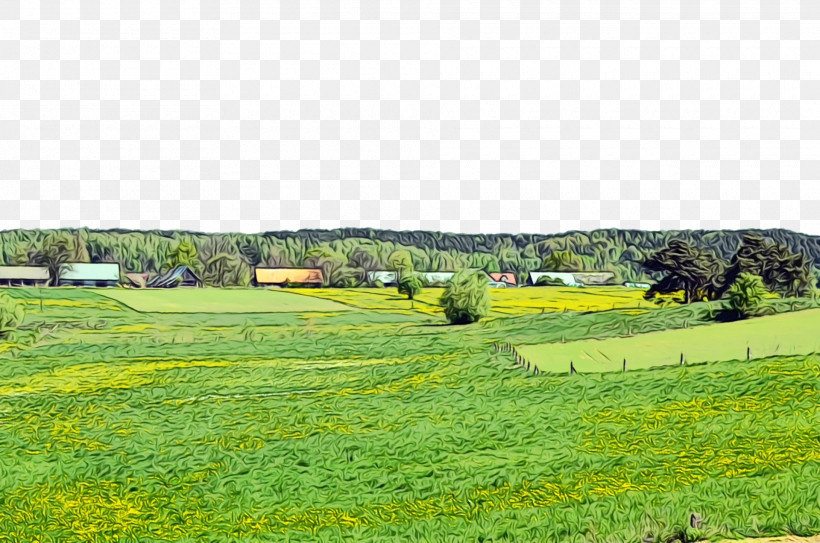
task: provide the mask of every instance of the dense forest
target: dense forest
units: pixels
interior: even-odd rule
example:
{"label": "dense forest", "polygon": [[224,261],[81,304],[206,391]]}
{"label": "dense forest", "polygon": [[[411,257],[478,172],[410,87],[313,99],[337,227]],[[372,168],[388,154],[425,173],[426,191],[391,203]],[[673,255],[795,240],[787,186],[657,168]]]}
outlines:
{"label": "dense forest", "polygon": [[618,281],[659,280],[662,274],[648,270],[642,264],[650,254],[677,240],[712,251],[719,258],[730,259],[737,251],[745,234],[751,231],[803,254],[815,265],[820,261],[820,238],[786,230],[740,231],[670,231],[656,232],[612,229],[554,234],[491,234],[481,235],[415,231],[395,231],[353,228],[329,230],[307,230],[253,234],[164,231],[92,230],[83,228],[56,230],[12,230],[0,232],[0,265],[42,265],[46,256],[58,248],[69,262],[119,262],[123,274],[133,272],[159,274],[177,265],[189,265],[211,286],[242,286],[250,284],[254,267],[313,267],[323,269],[328,286],[355,286],[365,284],[368,271],[411,267],[417,271],[449,271],[464,268],[480,268],[489,272],[512,271],[524,280],[529,271],[613,271]]}

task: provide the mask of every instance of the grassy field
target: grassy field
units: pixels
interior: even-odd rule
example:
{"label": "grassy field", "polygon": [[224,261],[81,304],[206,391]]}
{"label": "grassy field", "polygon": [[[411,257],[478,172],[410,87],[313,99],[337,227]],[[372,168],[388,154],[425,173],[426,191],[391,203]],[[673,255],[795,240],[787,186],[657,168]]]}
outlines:
{"label": "grassy field", "polygon": [[96,291],[101,295],[118,301],[137,311],[144,312],[187,313],[264,313],[287,312],[321,312],[344,311],[352,309],[348,306],[316,297],[309,297],[278,290],[258,289],[254,290],[234,289],[229,290],[211,289],[154,289],[144,290],[122,289],[100,289]]}
{"label": "grassy field", "polygon": [[739,359],[746,359],[747,354],[757,359],[779,355],[810,354],[820,351],[820,309],[692,328],[649,333],[626,337],[519,346],[517,351],[541,370],[547,372],[568,372],[572,361],[577,371],[590,372],[621,371],[625,359],[629,369],[642,369],[656,366],[680,364],[681,353],[686,362],[692,363]]}
{"label": "grassy field", "polygon": [[[375,310],[370,292],[312,293],[313,298],[360,308],[349,311],[246,313],[166,313],[154,298],[154,312],[133,310],[141,301],[114,299],[121,291],[12,289],[7,292],[27,302],[25,325],[0,341],[0,541],[409,541],[638,541],[651,532],[663,543],[683,534],[690,540],[820,533],[820,507],[816,488],[820,475],[820,364],[812,354],[609,374],[535,375],[513,368],[513,358],[490,348],[495,341],[529,344],[623,336],[631,332],[709,326],[711,309],[704,304],[659,309],[635,315],[601,304],[599,312],[551,312],[525,311],[515,317],[499,313],[478,325],[447,327],[439,314],[405,309],[391,299]],[[213,291],[211,303],[233,306],[238,291]],[[701,531],[687,525],[692,511],[705,517]]]}
{"label": "grassy field", "polygon": [[[582,288],[560,287],[541,287],[537,288],[503,289],[491,289],[491,313],[495,316],[519,315],[569,311],[579,311],[586,312],[618,309],[633,312],[654,309],[656,305],[643,299],[644,290],[639,289],[612,287],[590,287]],[[406,297],[398,295],[395,288],[388,289],[288,289],[290,291],[309,296],[335,301],[359,308],[374,311],[386,311],[417,312],[434,316],[444,314],[438,303],[444,288],[427,288],[411,303]]]}

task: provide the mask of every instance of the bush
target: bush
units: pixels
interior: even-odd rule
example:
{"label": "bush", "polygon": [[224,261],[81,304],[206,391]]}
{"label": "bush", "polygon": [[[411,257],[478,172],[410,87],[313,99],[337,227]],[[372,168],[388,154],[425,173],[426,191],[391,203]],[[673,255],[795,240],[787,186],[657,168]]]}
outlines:
{"label": "bush", "polygon": [[456,273],[446,287],[441,297],[441,303],[444,308],[445,314],[449,322],[453,324],[467,324],[476,322],[489,314],[490,304],[489,282],[485,273],[463,270]]}
{"label": "bush", "polygon": [[737,278],[728,291],[728,299],[730,307],[736,312],[739,318],[746,318],[757,315],[760,313],[764,300],[769,293],[765,287],[762,278],[756,275],[746,273],[742,273]]}
{"label": "bush", "polygon": [[422,289],[422,281],[415,275],[409,275],[401,278],[398,287],[399,294],[406,295],[408,299],[413,300],[415,296],[421,293]]}
{"label": "bush", "polygon": [[534,286],[567,286],[562,279],[546,276],[542,276],[538,278]]}
{"label": "bush", "polygon": [[0,293],[0,336],[4,335],[10,331],[15,330],[20,324],[24,317],[24,309],[23,304],[16,299],[5,293]]}

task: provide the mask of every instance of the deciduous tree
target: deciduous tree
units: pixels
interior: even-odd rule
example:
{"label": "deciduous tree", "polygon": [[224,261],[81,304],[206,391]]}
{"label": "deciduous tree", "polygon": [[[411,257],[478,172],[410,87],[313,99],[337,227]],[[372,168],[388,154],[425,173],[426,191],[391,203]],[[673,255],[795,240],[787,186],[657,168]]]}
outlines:
{"label": "deciduous tree", "polygon": [[666,247],[654,253],[644,261],[644,267],[649,271],[666,273],[665,277],[649,289],[646,294],[646,298],[652,298],[658,293],[669,293],[684,290],[684,302],[689,303],[705,299],[715,299],[720,296],[726,268],[725,262],[712,251],[692,246],[684,241],[675,239],[670,241]]}
{"label": "deciduous tree", "polygon": [[446,287],[441,297],[441,303],[448,321],[453,324],[467,324],[475,322],[489,315],[490,303],[489,281],[486,273],[467,270],[461,270],[455,274]]}

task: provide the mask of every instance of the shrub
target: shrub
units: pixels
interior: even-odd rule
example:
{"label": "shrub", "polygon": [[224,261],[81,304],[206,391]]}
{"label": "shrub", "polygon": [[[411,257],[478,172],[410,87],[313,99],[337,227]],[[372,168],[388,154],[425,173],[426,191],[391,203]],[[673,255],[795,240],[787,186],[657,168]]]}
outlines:
{"label": "shrub", "polygon": [[759,314],[764,300],[769,293],[765,287],[762,278],[759,276],[746,273],[742,273],[737,278],[728,291],[728,299],[730,307],[735,311],[740,318],[747,318]]}
{"label": "shrub", "polygon": [[0,293],[0,336],[4,335],[10,331],[15,330],[23,320],[24,314],[24,309],[23,304],[16,299],[5,293]]}
{"label": "shrub", "polygon": [[489,313],[490,305],[489,281],[485,273],[463,270],[456,273],[446,287],[441,297],[441,302],[448,321],[453,324],[467,324],[478,321]]}
{"label": "shrub", "polygon": [[534,286],[567,286],[562,279],[546,276],[542,276],[538,278]]}
{"label": "shrub", "polygon": [[398,287],[399,294],[406,295],[408,299],[413,300],[422,290],[422,281],[415,275],[409,275],[401,278]]}

